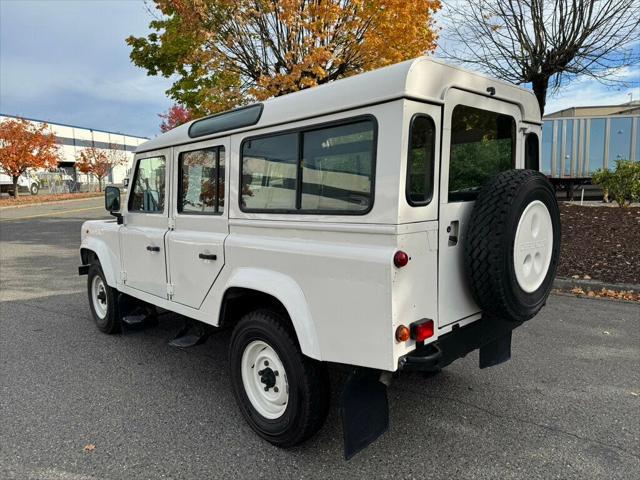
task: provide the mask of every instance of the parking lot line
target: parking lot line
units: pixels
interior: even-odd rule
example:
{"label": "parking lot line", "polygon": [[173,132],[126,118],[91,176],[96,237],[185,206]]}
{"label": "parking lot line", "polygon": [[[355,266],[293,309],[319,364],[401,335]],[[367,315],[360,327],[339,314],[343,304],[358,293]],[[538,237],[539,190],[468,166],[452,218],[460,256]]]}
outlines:
{"label": "parking lot line", "polygon": [[104,209],[104,206],[97,206],[95,207],[89,207],[77,209],[65,210],[58,210],[51,212],[31,215],[18,217],[8,218],[0,218],[0,222],[14,221],[19,220],[29,219],[39,217],[51,216],[55,215],[71,213],[100,209]]}

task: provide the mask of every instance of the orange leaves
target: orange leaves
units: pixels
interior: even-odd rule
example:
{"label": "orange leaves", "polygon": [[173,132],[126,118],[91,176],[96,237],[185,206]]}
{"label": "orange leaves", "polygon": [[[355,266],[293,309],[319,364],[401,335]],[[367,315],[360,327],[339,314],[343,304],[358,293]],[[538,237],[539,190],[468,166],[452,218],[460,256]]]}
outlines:
{"label": "orange leaves", "polygon": [[0,165],[7,174],[16,178],[30,168],[40,168],[57,165],[59,157],[55,136],[50,132],[48,124],[38,124],[19,118],[17,119],[10,119],[0,122]]}
{"label": "orange leaves", "polygon": [[128,42],[135,48],[131,58],[154,75],[159,71],[168,76],[169,63],[180,78],[171,91],[174,98],[198,113],[213,113],[239,104],[285,94],[419,56],[435,50],[437,37],[433,16],[441,8],[440,0],[328,0],[321,1],[291,0],[154,0],[166,18],[152,23],[152,28],[162,31],[145,39],[130,38]]}
{"label": "orange leaves", "polygon": [[570,293],[580,297],[584,296],[592,298],[606,298],[629,301],[640,302],[640,293],[637,293],[632,290],[624,291],[626,290],[615,290],[604,288],[598,291],[587,289],[587,291],[580,287],[575,287],[570,290]]}
{"label": "orange leaves", "polygon": [[87,147],[80,151],[77,156],[76,167],[79,171],[85,174],[94,176],[98,179],[100,190],[102,189],[102,179],[107,176],[115,166],[123,164],[127,162],[126,154],[122,150],[118,150],[114,144],[113,147],[106,150],[93,147]]}

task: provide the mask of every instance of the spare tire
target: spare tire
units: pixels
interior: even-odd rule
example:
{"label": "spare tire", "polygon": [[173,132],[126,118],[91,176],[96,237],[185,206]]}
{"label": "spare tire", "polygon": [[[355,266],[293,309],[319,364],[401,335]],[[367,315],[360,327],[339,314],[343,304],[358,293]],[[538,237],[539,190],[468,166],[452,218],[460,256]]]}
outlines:
{"label": "spare tire", "polygon": [[464,249],[466,273],[473,297],[484,313],[515,322],[522,322],[535,316],[544,305],[551,290],[559,259],[561,234],[559,209],[553,187],[544,175],[534,170],[509,170],[496,175],[480,192],[476,200],[468,226]]}

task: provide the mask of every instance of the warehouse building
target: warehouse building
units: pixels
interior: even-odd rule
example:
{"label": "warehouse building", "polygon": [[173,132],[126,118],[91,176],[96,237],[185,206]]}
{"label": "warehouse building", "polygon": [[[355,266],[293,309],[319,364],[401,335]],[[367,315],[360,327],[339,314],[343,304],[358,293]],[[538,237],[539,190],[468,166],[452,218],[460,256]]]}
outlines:
{"label": "warehouse building", "polygon": [[554,179],[565,179],[588,180],[596,169],[605,168],[615,168],[615,161],[619,159],[640,161],[640,102],[636,101],[620,105],[573,107],[546,115],[543,120],[541,171]]}
{"label": "warehouse building", "polygon": [[[93,182],[93,180],[82,174],[74,167],[81,150],[86,147],[94,147],[102,149],[113,149],[123,152],[126,159],[125,163],[114,168],[106,180],[109,183],[121,184],[130,171],[133,159],[133,153],[139,144],[146,142],[148,138],[84,127],[21,117],[27,120],[38,124],[47,123],[54,134],[60,147],[60,161],[58,165],[58,172],[62,172],[74,189],[81,189],[80,186]],[[0,122],[17,117],[0,113]],[[44,175],[43,171],[39,176]]]}

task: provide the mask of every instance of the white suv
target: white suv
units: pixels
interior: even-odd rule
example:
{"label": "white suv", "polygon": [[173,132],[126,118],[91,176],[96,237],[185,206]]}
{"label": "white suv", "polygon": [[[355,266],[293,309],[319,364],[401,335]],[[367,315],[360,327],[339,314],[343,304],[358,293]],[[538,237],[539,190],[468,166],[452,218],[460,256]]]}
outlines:
{"label": "white suv", "polygon": [[341,400],[347,458],[376,438],[388,425],[386,386],[391,372],[411,369],[434,371],[479,348],[481,369],[509,359],[512,330],[538,313],[550,292],[559,257],[560,225],[554,190],[538,169],[541,119],[535,96],[521,88],[424,57],[188,123],[137,147],[131,186],[121,207],[119,189],[108,187],[105,204],[117,220],[87,222],[82,227],[80,274],[88,274],[89,306],[100,331],[115,333],[136,322],[152,318],[157,306],[193,320],[172,343],[184,347],[201,342],[214,327],[233,329],[229,350],[229,367],[234,391],[244,417],[258,434],[280,447],[298,444],[320,429],[328,409],[329,387],[325,364],[331,362],[353,366]]}

